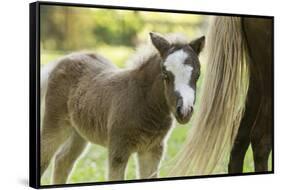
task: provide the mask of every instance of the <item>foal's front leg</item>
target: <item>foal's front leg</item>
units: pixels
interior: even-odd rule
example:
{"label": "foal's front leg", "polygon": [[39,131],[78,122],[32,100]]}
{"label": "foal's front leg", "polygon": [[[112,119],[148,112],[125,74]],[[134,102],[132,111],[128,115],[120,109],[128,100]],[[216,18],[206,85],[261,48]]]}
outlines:
{"label": "foal's front leg", "polygon": [[163,153],[163,150],[164,148],[162,144],[152,148],[147,151],[143,152],[138,152],[138,156],[139,174],[140,178],[157,178],[158,176],[158,170]]}
{"label": "foal's front leg", "polygon": [[108,179],[111,181],[115,181],[124,180],[125,178],[125,172],[127,164],[130,154],[130,152],[127,145],[122,143],[110,143],[109,150],[109,164]]}

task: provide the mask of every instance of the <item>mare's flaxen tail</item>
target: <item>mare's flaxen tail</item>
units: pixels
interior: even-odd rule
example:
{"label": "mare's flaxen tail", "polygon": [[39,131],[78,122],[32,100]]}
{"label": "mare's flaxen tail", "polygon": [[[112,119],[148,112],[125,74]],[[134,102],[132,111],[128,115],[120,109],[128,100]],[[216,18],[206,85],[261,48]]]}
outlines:
{"label": "mare's flaxen tail", "polygon": [[246,42],[244,36],[240,17],[224,17],[220,16],[215,18],[211,24],[207,41],[207,48],[208,54],[207,65],[200,102],[199,109],[195,112],[193,126],[187,140],[179,153],[175,159],[175,163],[169,175],[170,176],[199,175],[203,175],[213,173],[216,166],[229,152],[236,136],[243,113],[248,87],[249,79]]}
{"label": "mare's flaxen tail", "polygon": [[48,65],[42,66],[41,65],[40,78],[40,96],[41,104],[42,106],[43,99],[45,94],[47,90],[49,76],[50,74],[57,65],[59,62],[60,61],[55,61],[53,62],[46,64]]}

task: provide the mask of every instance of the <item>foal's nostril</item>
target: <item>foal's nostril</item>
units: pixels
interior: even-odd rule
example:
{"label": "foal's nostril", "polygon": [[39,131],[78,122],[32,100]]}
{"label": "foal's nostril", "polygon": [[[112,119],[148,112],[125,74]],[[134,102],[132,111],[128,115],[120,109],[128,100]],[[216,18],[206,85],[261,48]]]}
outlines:
{"label": "foal's nostril", "polygon": [[190,113],[194,112],[193,111],[193,106],[191,106],[190,109]]}
{"label": "foal's nostril", "polygon": [[181,113],[181,108],[182,110],[181,106],[177,106],[176,111],[178,116],[179,116],[183,113]]}
{"label": "foal's nostril", "polygon": [[176,112],[178,116],[182,116],[182,112],[183,100],[180,96],[177,101]]}

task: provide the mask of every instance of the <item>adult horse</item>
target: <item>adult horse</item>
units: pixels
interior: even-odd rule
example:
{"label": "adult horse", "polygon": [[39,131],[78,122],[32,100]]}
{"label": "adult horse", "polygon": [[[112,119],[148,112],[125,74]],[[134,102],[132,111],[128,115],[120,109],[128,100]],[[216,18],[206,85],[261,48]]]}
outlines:
{"label": "adult horse", "polygon": [[201,104],[195,115],[192,131],[182,150],[176,158],[175,164],[170,172],[170,176],[197,175],[216,173],[215,168],[220,161],[227,153],[231,152],[228,168],[229,173],[242,173],[245,154],[250,144],[252,145],[255,169],[256,172],[263,172],[268,170],[268,159],[272,146],[273,114],[273,51],[272,47],[273,31],[273,19],[262,17],[228,17],[220,16],[215,18],[211,26],[207,40],[208,61],[201,100]]}

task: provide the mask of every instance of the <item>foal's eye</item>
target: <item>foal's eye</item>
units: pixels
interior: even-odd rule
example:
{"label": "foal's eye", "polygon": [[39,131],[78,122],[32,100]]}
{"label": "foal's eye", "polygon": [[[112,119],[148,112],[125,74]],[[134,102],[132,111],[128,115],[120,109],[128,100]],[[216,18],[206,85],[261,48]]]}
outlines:
{"label": "foal's eye", "polygon": [[168,75],[167,71],[163,70],[162,73],[162,77],[164,80],[168,80]]}
{"label": "foal's eye", "polygon": [[198,82],[200,75],[196,75],[195,78],[195,82]]}

